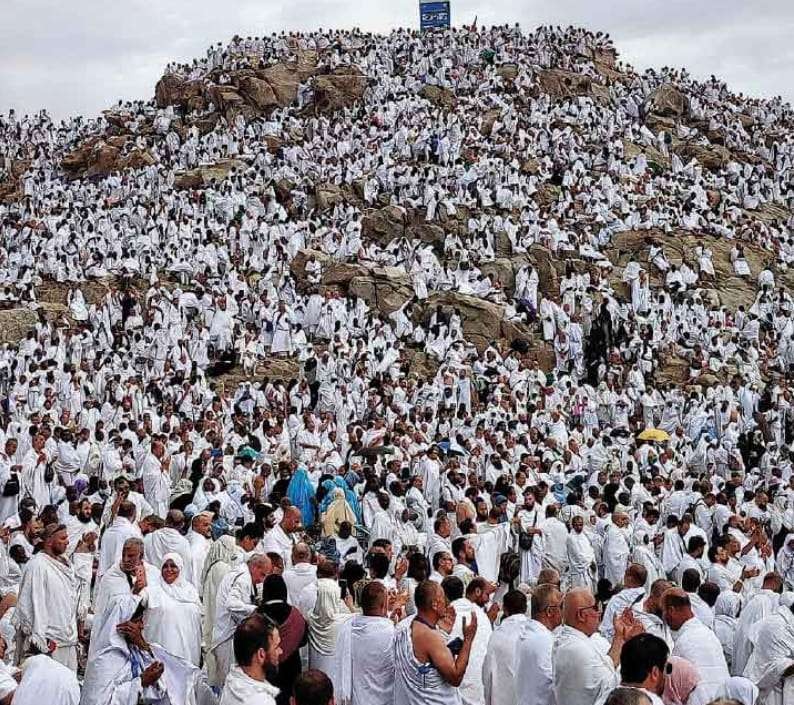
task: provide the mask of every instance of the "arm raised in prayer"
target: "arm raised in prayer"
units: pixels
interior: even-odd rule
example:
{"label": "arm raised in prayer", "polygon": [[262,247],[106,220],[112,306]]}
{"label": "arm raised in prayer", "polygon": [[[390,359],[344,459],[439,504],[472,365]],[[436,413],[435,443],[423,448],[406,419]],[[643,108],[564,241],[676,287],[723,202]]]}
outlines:
{"label": "arm raised in prayer", "polygon": [[473,614],[468,624],[464,619],[463,630],[463,645],[459,654],[455,657],[449,649],[442,636],[438,631],[431,630],[415,621],[411,628],[415,630],[414,638],[415,650],[418,658],[423,654],[425,658],[419,659],[430,661],[445,681],[454,687],[459,686],[465,675],[477,625],[477,617]]}

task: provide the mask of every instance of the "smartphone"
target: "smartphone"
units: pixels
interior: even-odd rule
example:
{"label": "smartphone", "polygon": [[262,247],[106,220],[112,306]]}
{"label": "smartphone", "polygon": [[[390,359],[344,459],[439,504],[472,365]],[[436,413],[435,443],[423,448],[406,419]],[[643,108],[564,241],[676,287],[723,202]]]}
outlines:
{"label": "smartphone", "polygon": [[348,584],[346,579],[342,579],[338,580],[341,591],[341,599],[343,600],[347,597],[348,591]]}

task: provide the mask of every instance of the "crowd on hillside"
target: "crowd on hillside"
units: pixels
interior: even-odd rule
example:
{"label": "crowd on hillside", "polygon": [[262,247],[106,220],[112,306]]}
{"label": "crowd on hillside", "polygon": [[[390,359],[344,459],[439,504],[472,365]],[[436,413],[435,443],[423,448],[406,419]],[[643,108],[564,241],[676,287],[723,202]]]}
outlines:
{"label": "crowd on hillside", "polygon": [[[0,115],[0,178],[25,160],[20,198],[0,205],[0,308],[36,312],[28,334],[0,345],[0,702],[4,705],[134,705],[240,705],[247,703],[373,705],[783,705],[794,702],[794,484],[792,480],[794,304],[785,280],[794,256],[794,115],[787,102],[738,96],[715,77],[703,82],[672,68],[641,73],[619,63],[609,35],[575,28],[501,26],[426,33],[334,31],[236,38],[188,64],[170,64],[165,73],[223,85],[233,72],[314,56],[325,69],[355,65],[368,79],[363,101],[329,114],[311,112],[312,82],[301,84],[294,104],[257,118],[216,116],[209,131],[175,107],[135,101],[113,109],[151,165],[91,179],[65,175],[60,162],[87,139],[109,129],[108,116],[55,122],[47,113]],[[389,268],[409,283],[410,295],[393,311],[327,283],[328,270],[342,263]],[[431,242],[411,226],[393,238],[374,237],[364,219],[387,205],[444,236]],[[469,334],[477,299],[525,336],[484,341]],[[567,98],[544,93],[546,71],[585,75],[597,90]],[[651,121],[653,95],[672,86],[686,98],[685,119]],[[230,160],[235,166],[198,189],[180,187],[180,175]],[[719,297],[725,271],[751,296],[734,309]],[[329,184],[361,194],[321,208],[316,189]],[[642,248],[625,256],[613,244],[626,232],[648,232]],[[428,84],[455,95],[453,111],[424,98]],[[719,167],[701,163],[717,135],[727,156]],[[538,254],[563,265],[551,286]],[[669,359],[683,360],[683,380],[664,374]],[[681,237],[701,243],[680,257]],[[44,292],[67,292],[60,307]]]}

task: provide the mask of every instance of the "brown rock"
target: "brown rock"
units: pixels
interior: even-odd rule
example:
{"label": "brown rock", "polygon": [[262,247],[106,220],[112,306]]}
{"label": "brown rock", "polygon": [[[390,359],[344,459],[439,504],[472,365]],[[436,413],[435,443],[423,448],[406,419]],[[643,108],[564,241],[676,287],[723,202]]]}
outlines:
{"label": "brown rock", "polygon": [[539,162],[535,159],[530,158],[523,161],[521,165],[521,169],[522,173],[533,175],[537,175],[540,171],[540,167]]}
{"label": "brown rock", "polygon": [[367,85],[367,80],[365,76],[359,73],[351,73],[347,74],[316,75],[312,80],[312,85],[314,93],[314,103],[317,110],[321,112],[334,112],[354,105],[363,98]]}
{"label": "brown rock", "polygon": [[362,220],[362,232],[364,236],[382,243],[386,244],[394,239],[405,235],[407,226],[407,216],[404,210],[396,206],[387,206],[364,216]]}
{"label": "brown rock", "polygon": [[539,290],[547,297],[555,300],[559,300],[559,277],[550,251],[541,245],[533,245],[530,249],[529,258],[538,273],[539,283]]}
{"label": "brown rock", "polygon": [[464,337],[482,351],[493,341],[501,338],[501,325],[504,315],[504,307],[477,297],[461,294],[457,292],[435,292],[426,300],[424,310],[424,320],[427,322],[438,304],[445,310],[458,309],[462,318]]}
{"label": "brown rock", "polygon": [[329,256],[319,250],[302,249],[297,252],[296,255],[290,263],[290,270],[300,286],[305,286],[305,267],[306,263],[310,257],[314,257],[323,267],[327,267],[331,260]]}
{"label": "brown rock", "polygon": [[204,86],[201,80],[188,80],[179,74],[166,74],[157,82],[155,89],[155,100],[158,107],[162,108],[170,105],[188,110],[194,109],[201,110],[205,108],[204,93]]}
{"label": "brown rock", "polygon": [[501,110],[497,108],[486,111],[482,116],[482,121],[480,125],[480,130],[482,134],[488,136],[492,133],[494,124],[501,114]]}
{"label": "brown rock", "polygon": [[695,159],[705,168],[713,170],[718,170],[726,166],[731,161],[732,156],[729,150],[723,146],[715,145],[700,145],[692,143],[683,142],[674,146],[673,150],[685,163],[691,159]]}
{"label": "brown rock", "polygon": [[198,168],[181,172],[176,174],[174,180],[174,186],[179,189],[193,189],[200,188],[210,183],[214,180],[218,182],[222,181],[234,170],[238,172],[243,171],[247,166],[244,162],[237,160],[231,159],[221,161],[211,165],[198,167]]}
{"label": "brown rock", "polygon": [[286,107],[292,104],[296,100],[298,88],[300,81],[299,77],[294,68],[290,68],[287,64],[279,63],[262,70],[257,74],[269,84],[273,91],[280,107]]}
{"label": "brown rock", "polygon": [[14,309],[0,310],[0,343],[17,343],[26,337],[29,332],[34,329],[38,318],[36,312],[29,309],[20,309]]}
{"label": "brown rock", "polygon": [[673,85],[669,83],[665,83],[660,86],[649,95],[645,102],[645,109],[646,113],[651,114],[657,117],[670,118],[677,120],[686,117],[689,113],[689,101],[687,97]]}
{"label": "brown rock", "polygon": [[451,90],[441,87],[429,84],[425,84],[420,91],[420,95],[433,104],[446,110],[450,111],[455,109],[457,105],[457,99],[455,95]]}
{"label": "brown rock", "polygon": [[210,99],[218,111],[227,115],[227,120],[230,113],[232,113],[247,104],[236,88],[232,85],[214,85],[209,90],[209,95]]}
{"label": "brown rock", "polygon": [[407,347],[402,349],[402,355],[403,359],[408,361],[409,367],[409,374],[419,379],[430,379],[436,376],[439,366],[439,362],[434,357],[430,356],[423,352]]}
{"label": "brown rock", "polygon": [[518,67],[516,64],[509,63],[503,64],[497,68],[496,73],[501,77],[503,81],[512,83],[518,77]]}
{"label": "brown rock", "polygon": [[370,306],[374,306],[382,314],[387,315],[397,310],[415,295],[410,278],[402,269],[388,267],[384,268],[375,268],[361,267],[364,271],[350,280],[348,287],[348,294],[352,296],[358,296],[365,300]]}
{"label": "brown rock", "polygon": [[483,274],[490,277],[493,284],[499,283],[502,288],[511,295],[515,284],[515,273],[512,261],[507,258],[498,258],[487,262],[481,263],[479,267]]}
{"label": "brown rock", "polygon": [[337,185],[328,183],[326,184],[318,184],[315,188],[315,200],[318,209],[323,210],[334,207],[335,205],[343,203],[345,199],[342,188]]}
{"label": "brown rock", "polygon": [[556,100],[566,99],[581,96],[588,96],[593,94],[593,83],[590,76],[561,69],[544,69],[538,72],[538,79],[541,90]]}
{"label": "brown rock", "polygon": [[255,76],[245,76],[240,79],[238,84],[240,93],[246,101],[258,110],[264,112],[276,108],[279,104],[274,91],[270,84],[266,81]]}
{"label": "brown rock", "polygon": [[427,223],[421,223],[410,228],[410,238],[419,240],[424,243],[435,245],[443,247],[444,242],[446,238],[446,234],[443,228],[439,226]]}

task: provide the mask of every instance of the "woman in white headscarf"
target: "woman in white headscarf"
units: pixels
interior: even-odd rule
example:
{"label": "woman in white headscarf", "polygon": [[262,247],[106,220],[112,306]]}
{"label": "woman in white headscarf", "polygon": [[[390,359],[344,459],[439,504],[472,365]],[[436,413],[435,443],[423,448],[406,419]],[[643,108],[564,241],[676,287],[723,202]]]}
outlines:
{"label": "woman in white headscarf", "polygon": [[216,705],[217,699],[206,684],[206,678],[199,669],[165,650],[158,644],[146,642],[141,632],[142,606],[140,598],[132,595],[122,595],[113,599],[103,614],[97,616],[92,627],[87,663],[80,705],[133,705],[141,700],[145,702],[176,705]]}
{"label": "woman in white headscarf", "polygon": [[718,597],[714,607],[714,631],[721,643],[729,670],[732,668],[734,641],[736,631],[737,621],[743,602],[741,594],[731,591],[723,591]]}
{"label": "woman in white headscarf", "polygon": [[339,686],[339,675],[336,671],[336,663],[335,654],[338,628],[345,622],[353,616],[348,606],[341,598],[341,588],[334,579],[322,578],[317,581],[317,598],[314,608],[309,615],[309,667],[313,669],[319,669],[328,675],[334,685],[335,691]]}
{"label": "woman in white headscarf", "polygon": [[202,607],[197,591],[191,583],[183,577],[183,559],[178,553],[169,553],[164,556],[161,566],[161,575],[155,584],[149,586],[147,590],[147,609],[144,620],[144,634],[147,640],[158,644],[175,656],[178,656],[198,667],[201,661]]}
{"label": "woman in white headscarf", "polygon": [[[216,607],[216,599],[218,587],[223,578],[242,557],[242,552],[237,546],[233,537],[225,534],[212,543],[208,551],[204,562],[200,585],[201,598],[204,606],[203,629],[203,643],[210,646],[213,642],[213,630]],[[208,650],[205,654],[205,661],[208,673],[214,673],[215,665],[215,659],[214,652]]]}

